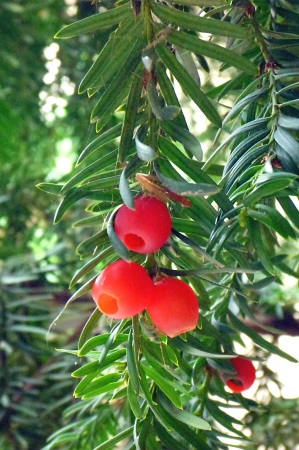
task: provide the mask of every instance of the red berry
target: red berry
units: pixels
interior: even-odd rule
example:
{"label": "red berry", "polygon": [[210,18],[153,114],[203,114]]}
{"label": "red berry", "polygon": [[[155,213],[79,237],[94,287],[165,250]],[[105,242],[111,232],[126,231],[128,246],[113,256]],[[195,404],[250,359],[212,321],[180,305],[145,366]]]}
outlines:
{"label": "red berry", "polygon": [[155,252],[165,244],[171,232],[171,218],[168,210],[165,204],[161,201],[152,196],[138,195],[134,200],[134,210],[130,209],[125,205],[121,206],[116,215],[114,225],[114,231],[118,237],[128,249],[144,254]]}
{"label": "red berry", "polygon": [[136,315],[146,308],[150,300],[153,288],[153,283],[151,279],[144,268],[135,262],[129,262],[122,260],[118,260],[105,268],[96,279],[92,289],[92,296],[99,309],[108,316],[113,319],[124,319]]}
{"label": "red berry", "polygon": [[196,327],[199,313],[198,310],[198,301],[196,295],[188,284],[178,279],[170,277],[165,277],[154,285],[153,295],[147,309],[149,316],[156,327],[163,333],[172,338],[182,333],[192,330]]}
{"label": "red berry", "polygon": [[233,378],[226,381],[226,385],[234,392],[237,393],[241,392],[250,388],[254,382],[256,378],[256,371],[253,363],[249,360],[241,357],[231,358],[230,360],[236,372],[236,374]]}

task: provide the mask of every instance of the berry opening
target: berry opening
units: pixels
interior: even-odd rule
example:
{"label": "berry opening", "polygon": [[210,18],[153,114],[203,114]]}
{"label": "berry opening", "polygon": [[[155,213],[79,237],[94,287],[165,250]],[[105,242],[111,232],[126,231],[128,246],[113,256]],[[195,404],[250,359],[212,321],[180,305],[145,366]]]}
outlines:
{"label": "berry opening", "polygon": [[152,253],[158,250],[165,244],[171,233],[171,217],[166,205],[164,203],[152,196],[142,195],[137,195],[134,199],[134,209],[129,208],[123,204],[117,212],[114,221],[114,230],[116,235],[127,248],[138,253],[145,254]]}
{"label": "berry opening", "polygon": [[236,393],[241,392],[244,390],[244,386],[241,380],[235,379],[229,379],[226,384],[232,391]]}
{"label": "berry opening", "polygon": [[98,303],[100,310],[105,314],[113,314],[117,313],[118,309],[118,303],[116,299],[112,296],[104,293],[105,294],[101,294],[99,298]]}
{"label": "berry opening", "polygon": [[224,383],[235,393],[239,393],[250,388],[254,382],[256,378],[256,371],[254,366],[252,362],[245,358],[240,357],[236,357],[231,359],[230,361],[235,370],[236,375]]}
{"label": "berry opening", "polygon": [[136,250],[138,249],[142,249],[144,247],[145,243],[144,239],[143,239],[139,236],[137,234],[131,233],[129,233],[124,236],[124,244],[127,248],[131,249],[132,248]]}

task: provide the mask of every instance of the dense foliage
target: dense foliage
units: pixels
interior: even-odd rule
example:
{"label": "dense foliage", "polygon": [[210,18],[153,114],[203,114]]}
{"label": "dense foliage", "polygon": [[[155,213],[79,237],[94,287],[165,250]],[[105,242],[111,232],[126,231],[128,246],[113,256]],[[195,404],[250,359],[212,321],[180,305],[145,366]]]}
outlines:
{"label": "dense foliage", "polygon": [[[94,306],[90,294],[95,278],[106,266],[119,259],[131,260],[144,266],[151,276],[179,277],[191,286],[199,299],[200,317],[195,330],[169,339],[157,330],[146,312],[117,322],[110,321],[96,308],[88,317],[76,344],[64,340],[64,350],[57,366],[42,353],[38,365],[43,367],[43,357],[62,380],[63,386],[56,385],[46,391],[53,408],[62,389],[67,391],[60,404],[69,404],[64,411],[65,427],[57,428],[43,448],[95,450],[115,448],[120,442],[128,449],[228,449],[228,444],[240,448],[256,448],[263,440],[252,443],[240,421],[230,414],[230,407],[247,409],[246,425],[256,431],[267,423],[265,410],[277,418],[289,408],[271,401],[262,405],[226,388],[225,381],[236,374],[231,360],[240,352],[265,373],[255,385],[267,391],[267,378],[273,378],[263,362],[270,353],[295,363],[295,359],[256,331],[254,326],[268,329],[255,318],[261,302],[274,286],[283,286],[285,273],[298,280],[298,257],[295,250],[285,252],[287,239],[295,247],[299,226],[298,196],[299,154],[298,132],[299,40],[299,10],[295,0],[268,1],[182,0],[167,2],[135,1],[93,5],[98,11],[61,29],[55,37],[72,41],[77,64],[73,71],[74,79],[91,64],[79,85],[79,93],[87,93],[92,105],[91,121],[98,135],[92,140],[90,126],[86,125],[87,145],[78,157],[75,173],[65,182],[54,183],[50,180],[40,184],[40,189],[61,197],[54,220],[64,241],[77,246],[78,262],[73,253],[60,250],[57,267],[64,275],[57,277],[64,288],[71,269],[75,272],[70,283],[72,293],[58,322],[74,309],[82,296],[79,325],[82,313]],[[148,255],[129,252],[114,232],[114,220],[121,203],[132,209],[134,196],[144,190],[167,203],[172,219],[172,233],[166,244],[158,251]],[[200,121],[208,121],[205,133],[196,137],[185,112],[186,98],[192,102]],[[8,329],[4,312],[26,301],[26,286],[22,285],[22,297],[18,297],[21,279],[12,281],[16,298],[9,306],[3,294],[3,330]],[[19,426],[17,445],[10,432],[6,434],[6,448],[30,448],[32,442]],[[77,381],[74,396],[84,401],[70,401],[72,380],[63,374],[75,363],[77,368],[72,374]],[[38,320],[29,289],[29,316],[38,321],[56,317],[53,309]],[[29,390],[48,413],[51,408],[41,398],[41,390]],[[284,442],[285,448],[291,448],[296,440],[293,415],[288,412],[294,440]],[[267,448],[277,448],[282,442],[278,430]],[[78,122],[74,123],[72,133],[79,133],[80,113],[74,108]],[[12,409],[7,407],[3,417],[9,424]],[[21,331],[15,323],[9,332]],[[66,228],[72,220],[72,234]],[[21,407],[33,411],[24,402]]]}

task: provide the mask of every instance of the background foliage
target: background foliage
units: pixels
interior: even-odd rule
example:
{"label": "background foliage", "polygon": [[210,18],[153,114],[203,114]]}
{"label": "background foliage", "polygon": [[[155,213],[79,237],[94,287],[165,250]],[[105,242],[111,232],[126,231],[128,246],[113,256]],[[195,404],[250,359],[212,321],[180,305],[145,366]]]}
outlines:
{"label": "background foliage", "polygon": [[[298,257],[296,245],[299,225],[298,197],[298,42],[298,6],[289,0],[247,2],[207,0],[160,3],[151,1],[90,4],[82,1],[76,10],[60,1],[2,3],[1,92],[1,221],[1,431],[0,444],[3,449],[35,448],[86,449],[115,448],[118,442],[135,449],[227,448],[227,436],[236,448],[277,448],[282,444],[292,450],[296,444],[296,398],[290,403],[272,398],[266,382],[275,379],[265,362],[271,352],[292,361],[293,357],[277,348],[271,325],[298,329],[293,317],[296,299],[287,303],[281,293],[286,274],[298,280]],[[201,314],[197,331],[168,340],[156,332],[146,315],[110,325],[89,301],[89,290],[97,273],[114,259],[129,256],[112,231],[113,211],[121,202],[131,205],[133,195],[145,186],[155,193],[162,189],[176,193],[182,202],[168,201],[174,224],[171,241],[149,260],[131,253],[129,257],[156,271],[184,278],[198,294]],[[243,354],[254,359],[260,371],[258,390],[265,393],[263,400],[253,401],[225,390],[219,374],[232,373],[228,358],[239,349],[243,345]],[[188,97],[195,106],[200,121],[208,120],[206,132],[195,138],[184,107]],[[231,408],[246,408],[246,428],[229,412]],[[59,320],[48,330],[65,303],[69,306]],[[69,161],[77,161],[76,170],[68,176]],[[283,416],[286,425],[280,432],[275,425]],[[269,340],[261,336],[264,327],[273,336]],[[73,21],[73,11],[79,20],[62,29],[64,23]],[[33,185],[45,180],[39,187],[52,195],[47,196]],[[263,434],[274,424],[275,434]],[[53,35],[62,27],[57,39],[53,47]],[[55,227],[48,225],[55,213]],[[147,175],[156,176],[149,185]],[[80,98],[73,90],[79,85]],[[55,354],[54,347],[66,350]],[[70,281],[71,297],[66,293]],[[192,206],[185,207],[188,198]]]}

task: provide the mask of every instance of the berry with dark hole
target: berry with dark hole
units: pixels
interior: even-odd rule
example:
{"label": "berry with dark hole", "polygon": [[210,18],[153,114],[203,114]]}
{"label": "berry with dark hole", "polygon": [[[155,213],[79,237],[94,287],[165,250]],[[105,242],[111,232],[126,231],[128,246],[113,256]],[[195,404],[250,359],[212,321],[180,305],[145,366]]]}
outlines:
{"label": "berry with dark hole", "polygon": [[134,316],[142,311],[147,307],[152,295],[153,287],[153,282],[144,268],[135,262],[130,262],[122,260],[118,260],[105,268],[96,279],[92,289],[92,296],[100,311],[113,319],[122,319]]}
{"label": "berry with dark hole", "polygon": [[142,195],[138,195],[134,200],[134,211],[125,205],[121,206],[116,215],[114,223],[114,231],[118,237],[128,249],[138,253],[145,254],[155,252],[165,244],[171,232],[171,218],[167,207],[163,202],[152,196]]}
{"label": "berry with dark hole", "polygon": [[153,323],[159,331],[172,338],[178,335],[195,329],[198,321],[199,312],[198,301],[194,292],[190,286],[184,282],[178,279],[170,277],[166,277],[155,283],[152,298],[147,308],[147,312]]}
{"label": "berry with dark hole", "polygon": [[239,393],[250,388],[254,382],[256,378],[256,372],[255,368],[253,364],[250,360],[240,357],[229,359],[234,368],[236,373],[232,378],[226,381],[226,385],[235,393]]}

